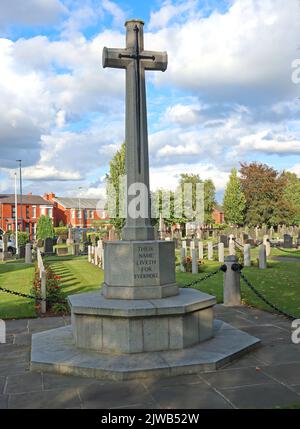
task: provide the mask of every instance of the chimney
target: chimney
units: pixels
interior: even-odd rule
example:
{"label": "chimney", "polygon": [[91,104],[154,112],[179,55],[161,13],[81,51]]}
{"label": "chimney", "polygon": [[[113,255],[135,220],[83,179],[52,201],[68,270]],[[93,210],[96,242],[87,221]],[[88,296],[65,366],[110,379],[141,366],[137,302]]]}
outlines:
{"label": "chimney", "polygon": [[55,193],[52,192],[52,193],[47,194],[46,192],[43,197],[43,198],[49,201],[53,201],[53,200],[55,197]]}

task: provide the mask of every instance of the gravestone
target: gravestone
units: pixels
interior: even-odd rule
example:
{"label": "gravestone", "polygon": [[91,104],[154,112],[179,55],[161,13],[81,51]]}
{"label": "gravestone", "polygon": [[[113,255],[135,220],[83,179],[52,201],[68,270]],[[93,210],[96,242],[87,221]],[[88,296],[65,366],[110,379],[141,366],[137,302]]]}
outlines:
{"label": "gravestone", "polygon": [[263,244],[262,243],[259,247],[259,268],[262,269],[266,269],[267,267],[267,263],[266,246]]}
{"label": "gravestone", "polygon": [[44,244],[44,252],[46,256],[48,255],[52,255],[53,253],[53,239],[50,237],[49,237],[45,239]]}
{"label": "gravestone", "polygon": [[68,237],[66,242],[68,246],[69,245],[73,244],[74,241],[73,236],[73,232],[72,227],[73,226],[69,225],[68,230]]}
{"label": "gravestone", "polygon": [[283,248],[292,248],[293,246],[293,240],[292,236],[288,234],[284,234],[283,239],[284,239],[283,244]]}
{"label": "gravestone", "polygon": [[224,244],[224,248],[228,248],[229,246],[229,239],[227,235],[222,235],[224,234],[220,235],[219,239],[219,243],[220,242]]}
{"label": "gravestone", "polygon": [[0,255],[1,260],[4,261],[9,259],[10,257],[10,253],[8,251],[8,236],[7,234],[3,234],[2,239],[2,251]]}
{"label": "gravestone", "polygon": [[78,256],[79,254],[79,244],[80,243],[76,242],[72,244],[72,255],[74,256]]}
{"label": "gravestone", "polygon": [[246,267],[250,267],[251,265],[251,248],[250,244],[245,244],[244,247],[244,266]]}
{"label": "gravestone", "polygon": [[[258,340],[231,327],[221,322],[217,324],[218,329],[213,329],[213,307],[216,303],[215,297],[191,288],[178,289],[175,276],[175,247],[173,241],[154,240],[154,230],[151,224],[149,182],[149,167],[145,80],[145,70],[167,70],[167,54],[163,52],[144,51],[143,22],[139,20],[126,21],[126,49],[103,49],[103,67],[126,69],[126,163],[127,187],[126,222],[122,232],[122,241],[104,241],[104,282],[101,291],[68,296],[71,309],[71,325],[32,335],[31,368],[41,371],[49,370],[93,377],[117,378],[122,380],[135,377],[176,375],[197,372],[202,368],[216,368],[220,362],[227,362],[233,357],[256,344]],[[140,199],[137,205],[137,194]]]}
{"label": "gravestone", "polygon": [[25,258],[25,245],[20,245],[19,248],[19,258],[21,259]]}
{"label": "gravestone", "polygon": [[63,256],[68,255],[68,247],[58,247],[57,246],[56,251],[57,256]]}
{"label": "gravestone", "polygon": [[224,263],[224,244],[220,242],[219,244],[218,242],[218,261]]}
{"label": "gravestone", "polygon": [[32,245],[29,243],[27,243],[25,247],[25,263],[27,264],[31,264],[32,262]]}

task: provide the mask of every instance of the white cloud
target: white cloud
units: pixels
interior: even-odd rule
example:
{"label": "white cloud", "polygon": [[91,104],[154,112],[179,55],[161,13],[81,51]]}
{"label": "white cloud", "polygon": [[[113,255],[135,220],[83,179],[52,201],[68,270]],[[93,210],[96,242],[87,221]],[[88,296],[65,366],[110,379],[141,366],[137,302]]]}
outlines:
{"label": "white cloud", "polygon": [[169,0],[164,2],[162,6],[158,11],[154,12],[152,11],[150,15],[150,20],[148,26],[149,30],[165,28],[170,22],[175,17],[180,19],[184,16],[185,18],[197,15],[196,11],[197,1],[193,0],[186,1],[173,3]]}
{"label": "white cloud", "polygon": [[297,56],[297,46],[299,35],[300,8],[297,0],[290,0],[287,8],[285,0],[236,0],[226,13],[215,12],[207,18],[191,18],[182,25],[174,24],[155,33],[147,33],[147,45],[156,49],[168,51],[169,65],[166,73],[156,74],[155,78],[157,82],[176,85],[185,90],[193,90],[210,99],[219,100],[252,102],[259,103],[265,100],[275,100],[279,97],[287,98],[297,94],[297,86],[292,83],[290,62]]}
{"label": "white cloud", "polygon": [[184,163],[180,163],[176,165],[171,165],[159,167],[150,167],[150,180],[151,190],[154,191],[161,188],[175,190],[178,185],[181,173],[194,174],[199,174],[201,180],[212,179],[216,187],[216,191],[219,192],[224,190],[229,177],[229,173],[218,168],[211,163],[204,163],[198,162],[192,165]]}
{"label": "white cloud", "polygon": [[54,24],[58,22],[62,15],[69,13],[67,9],[60,0],[1,0],[0,5],[0,29],[6,29],[8,25],[20,24],[29,26],[32,25],[39,25]]}
{"label": "white cloud", "polygon": [[284,135],[276,134],[269,130],[264,130],[254,134],[242,137],[239,144],[234,151],[235,154],[241,156],[243,153],[256,151],[257,152],[261,152],[267,154],[289,155],[292,154],[300,154],[300,140],[294,138],[288,134]]}
{"label": "white cloud", "polygon": [[104,10],[110,14],[113,18],[114,24],[117,25],[124,25],[125,21],[125,13],[116,3],[109,0],[102,0],[102,6]]}

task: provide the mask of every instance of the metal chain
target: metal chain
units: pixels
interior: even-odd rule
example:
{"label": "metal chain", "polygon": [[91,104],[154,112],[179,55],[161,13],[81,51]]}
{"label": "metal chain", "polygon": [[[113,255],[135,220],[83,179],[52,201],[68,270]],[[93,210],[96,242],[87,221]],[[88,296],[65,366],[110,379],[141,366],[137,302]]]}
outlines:
{"label": "metal chain", "polygon": [[287,250],[283,249],[276,245],[276,243],[273,243],[269,241],[270,242],[270,246],[279,250],[283,252],[288,253],[291,255],[291,253],[299,253],[300,251],[300,250]]}
{"label": "metal chain", "polygon": [[66,302],[66,300],[59,300],[51,299],[47,298],[37,297],[33,295],[28,294],[24,294],[20,292],[14,291],[1,287],[0,286],[0,291],[11,294],[17,296],[29,299],[33,299],[37,301],[43,301],[51,303],[58,303],[65,304]]}
{"label": "metal chain", "polygon": [[299,318],[295,316],[290,314],[283,310],[278,307],[270,301],[260,292],[256,289],[243,273],[241,270],[243,268],[241,264],[232,264],[232,269],[240,274],[240,276],[248,287],[251,289],[254,294],[258,297],[266,304],[272,308],[278,313],[283,315],[288,318],[293,320]]}
{"label": "metal chain", "polygon": [[212,277],[217,274],[221,271],[226,272],[227,268],[227,267],[225,264],[221,266],[216,270],[212,272],[207,274],[199,279],[195,280],[192,282],[186,285],[181,286],[184,288],[188,288],[193,286]]}

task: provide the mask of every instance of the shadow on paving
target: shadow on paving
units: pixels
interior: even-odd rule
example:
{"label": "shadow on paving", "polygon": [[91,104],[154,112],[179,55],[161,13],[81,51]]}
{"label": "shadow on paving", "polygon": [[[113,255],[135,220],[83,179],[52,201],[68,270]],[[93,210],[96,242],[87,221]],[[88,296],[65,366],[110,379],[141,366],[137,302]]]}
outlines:
{"label": "shadow on paving", "polygon": [[0,345],[0,408],[111,408],[123,409],[130,408],[165,409],[192,408],[196,409],[261,408],[290,407],[300,403],[300,345],[292,344],[290,322],[282,317],[247,307],[229,308],[218,305],[216,309],[217,317],[230,320],[233,325],[245,324],[243,330],[262,339],[262,346],[216,371],[156,379],[141,379],[133,381],[108,381],[44,373],[34,373],[29,371],[29,358],[30,348],[29,337],[31,333],[66,325],[70,320],[62,317],[12,321],[7,322],[8,332],[14,343]]}

